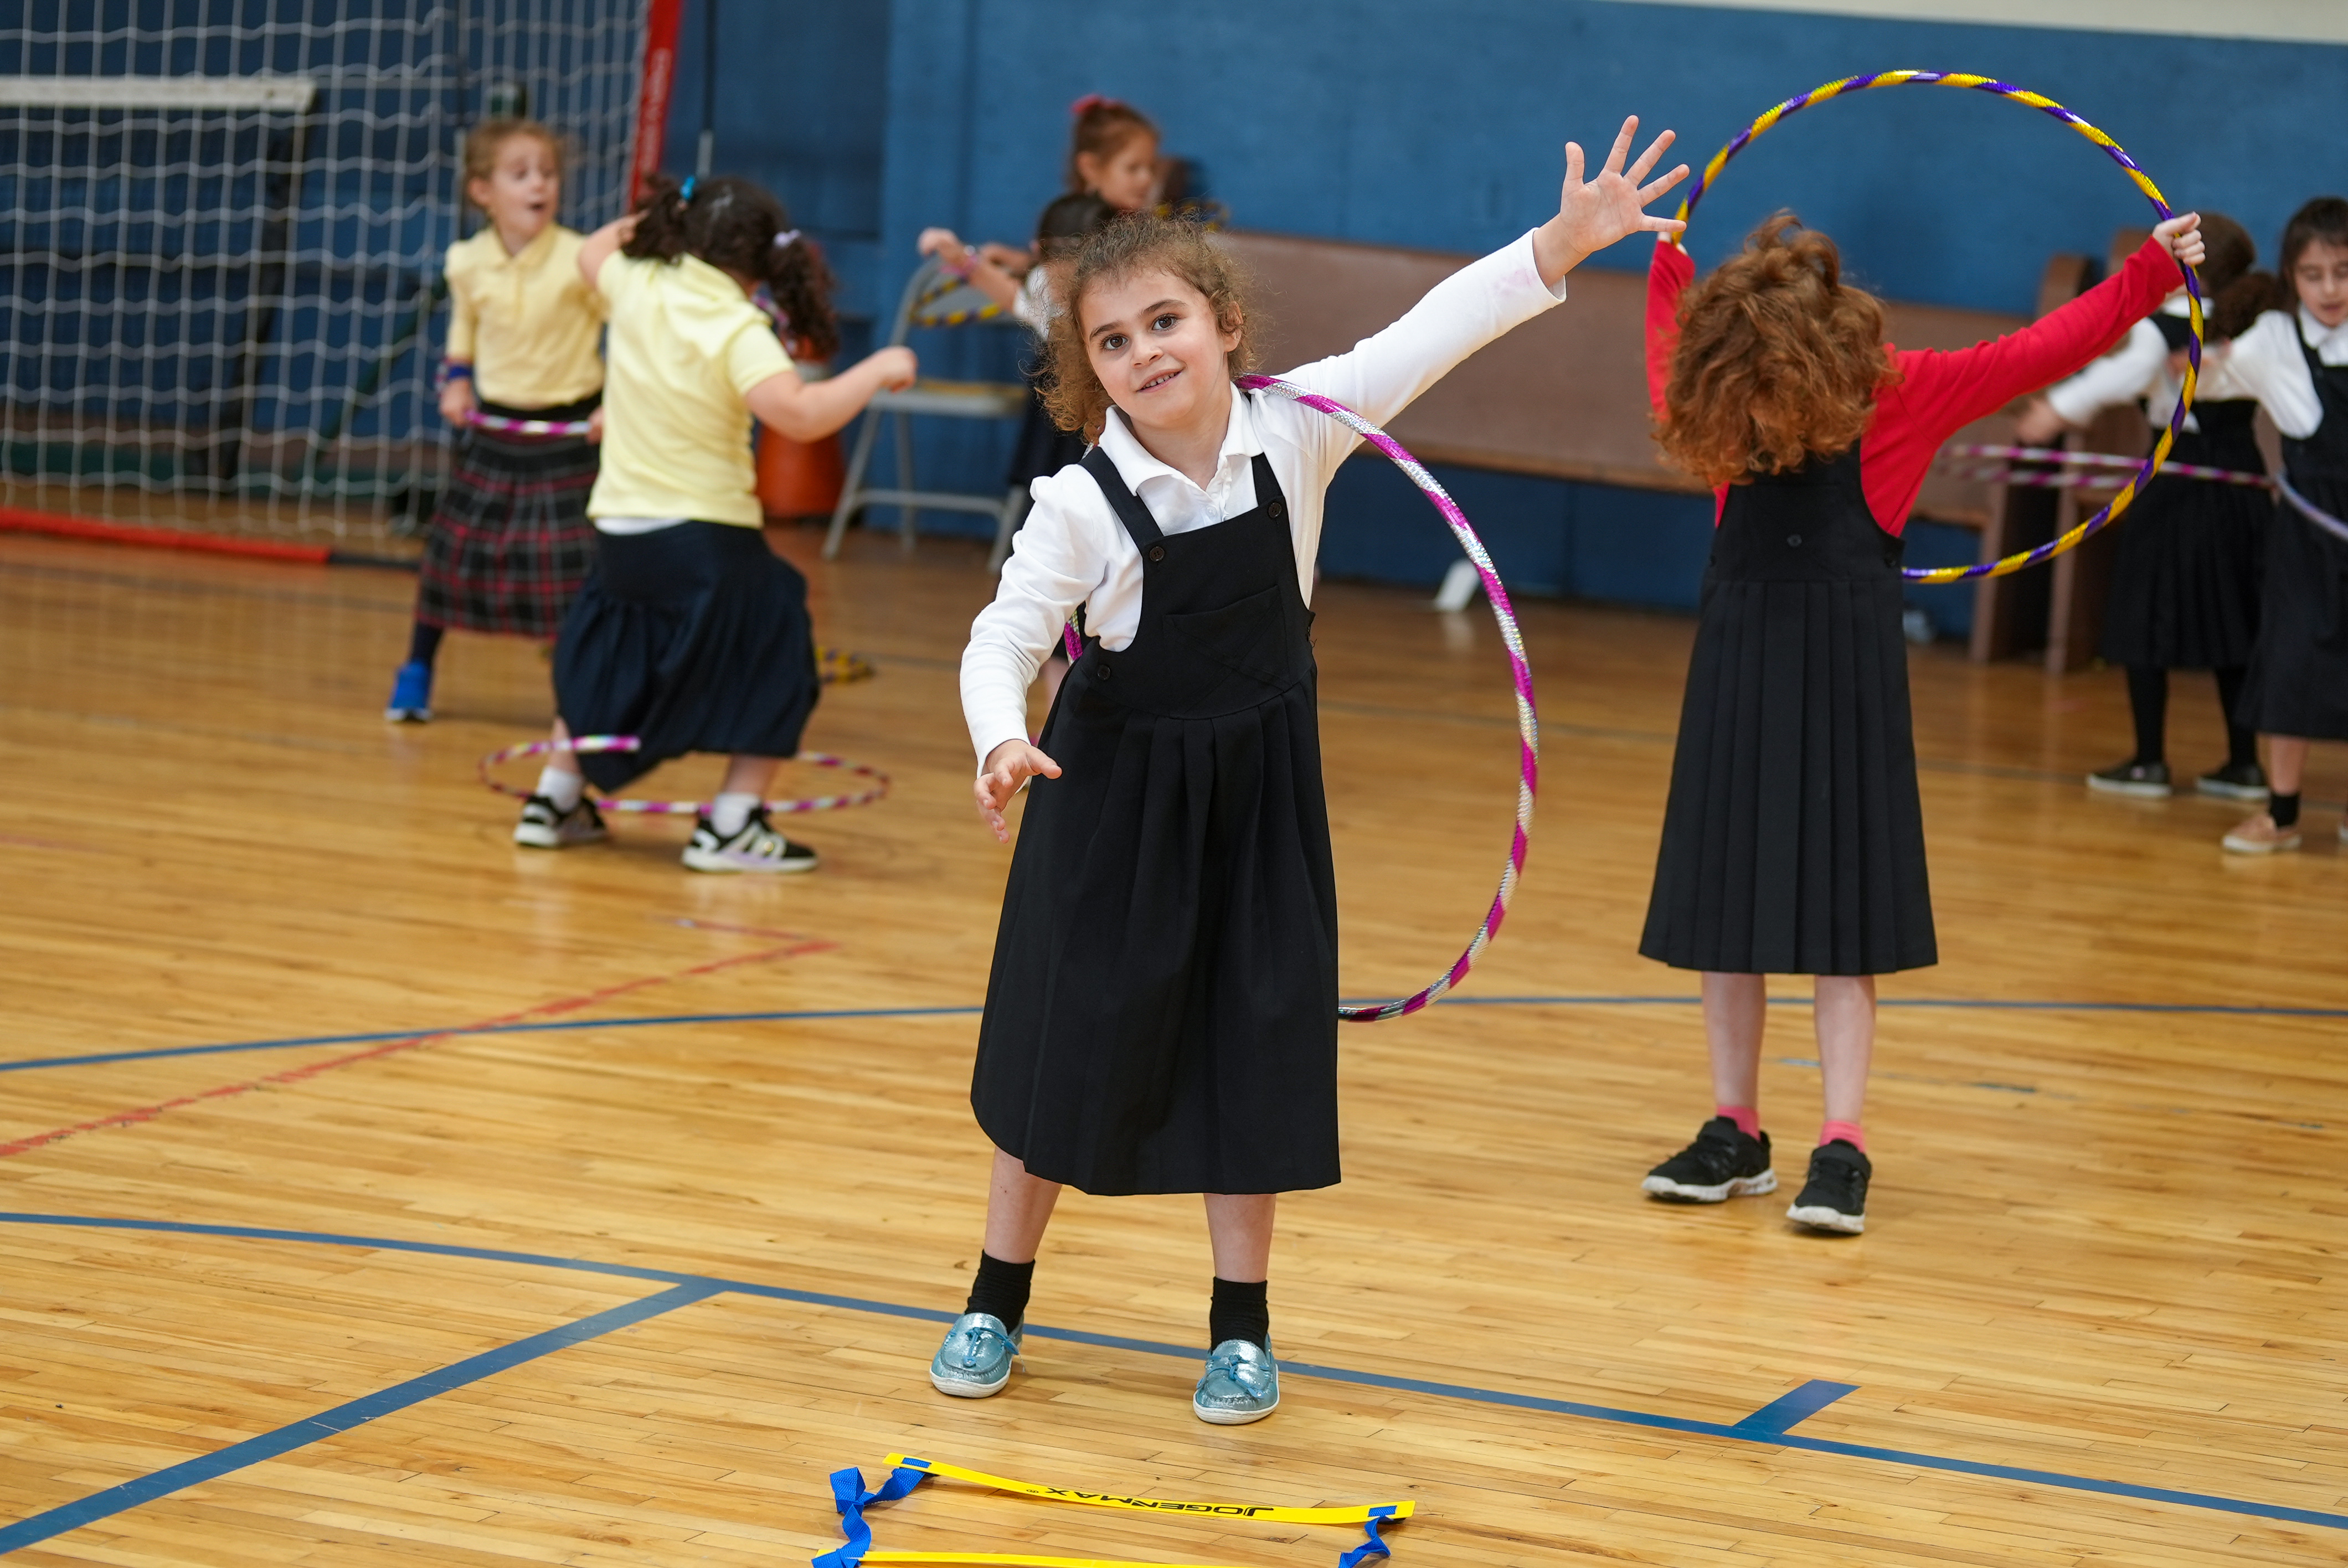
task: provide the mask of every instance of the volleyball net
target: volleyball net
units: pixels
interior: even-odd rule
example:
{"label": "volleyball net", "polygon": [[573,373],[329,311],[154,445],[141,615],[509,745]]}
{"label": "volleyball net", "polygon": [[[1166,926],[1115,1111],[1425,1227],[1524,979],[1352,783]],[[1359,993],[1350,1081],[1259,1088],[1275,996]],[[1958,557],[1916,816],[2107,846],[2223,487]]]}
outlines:
{"label": "volleyball net", "polygon": [[624,210],[635,165],[658,166],[678,0],[0,0],[0,499],[15,507],[250,532],[367,538],[412,530],[425,520],[448,465],[451,434],[439,419],[432,380],[446,323],[442,257],[481,220],[461,205],[464,132],[482,118],[520,112],[551,124],[568,143],[561,220],[590,230]]}

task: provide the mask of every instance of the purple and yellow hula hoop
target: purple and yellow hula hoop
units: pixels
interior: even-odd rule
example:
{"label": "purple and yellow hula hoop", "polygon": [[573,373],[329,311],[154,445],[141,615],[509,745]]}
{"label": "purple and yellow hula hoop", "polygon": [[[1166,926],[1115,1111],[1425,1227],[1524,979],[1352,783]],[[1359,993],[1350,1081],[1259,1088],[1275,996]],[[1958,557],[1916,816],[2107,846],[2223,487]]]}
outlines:
{"label": "purple and yellow hula hoop", "polygon": [[[878,801],[887,794],[891,781],[886,774],[870,766],[825,753],[802,751],[795,761],[834,769],[872,781],[870,787],[850,793],[767,801],[764,805],[770,814],[784,815],[850,808]],[[508,761],[558,753],[633,752],[640,749],[639,737],[624,735],[580,736],[570,740],[540,740],[507,747],[482,757],[478,765],[479,778],[489,790],[516,798],[528,798],[530,792],[507,784],[494,776],[492,769]],[[600,812],[662,815],[696,815],[707,811],[707,802],[606,798],[596,801]]]}
{"label": "purple and yellow hula hoop", "polygon": [[[1978,75],[1914,70],[1896,70],[1834,80],[1766,110],[1713,157],[1684,198],[1676,216],[1685,220],[1733,157],[1786,117],[1821,101],[1870,88],[1910,85],[1952,87],[1989,93],[2048,114],[2102,149],[2134,181],[2165,221],[2175,215],[2154,182],[2113,138],[2073,111],[2038,93]],[[2197,384],[2204,337],[2202,300],[2197,275],[2179,262],[2190,302],[2191,338],[2180,399],[2152,452],[2108,504],[2088,519],[2048,543],[2002,559],[1962,568],[1903,569],[1902,577],[1918,582],[1946,583],[2007,575],[2044,562],[2068,550],[2116,519],[2160,469],[2189,411]]]}
{"label": "purple and yellow hula hoop", "polygon": [[1344,1021],[1378,1021],[1416,1012],[1457,985],[1498,932],[1522,875],[1537,790],[1540,736],[1529,668],[1505,586],[1498,577],[1486,548],[1458,506],[1415,457],[1378,426],[1335,401],[1272,377],[1251,374],[1238,378],[1240,387],[1282,396],[1334,418],[1387,456],[1431,500],[1480,577],[1509,662],[1514,686],[1520,748],[1520,779],[1511,845],[1495,895],[1477,932],[1460,957],[1437,980],[1409,998],[1383,1003],[1340,1006],[1339,1016]]}

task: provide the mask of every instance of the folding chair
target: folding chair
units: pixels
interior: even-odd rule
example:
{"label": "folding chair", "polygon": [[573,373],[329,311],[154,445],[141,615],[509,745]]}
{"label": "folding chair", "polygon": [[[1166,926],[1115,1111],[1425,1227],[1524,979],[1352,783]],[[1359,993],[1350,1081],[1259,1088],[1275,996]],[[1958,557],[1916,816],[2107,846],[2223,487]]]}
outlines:
{"label": "folding chair", "polygon": [[[912,415],[1015,421],[1023,418],[1030,394],[1025,384],[942,381],[925,378],[901,391],[883,391],[873,397],[860,425],[823,550],[826,559],[835,559],[850,521],[868,505],[899,506],[902,547],[909,554],[914,547],[920,508],[971,512],[995,518],[998,552],[1018,521],[1027,497],[1024,487],[987,495],[916,489],[911,422]],[[901,346],[912,327],[952,327],[997,315],[1000,310],[932,259],[915,272],[904,289],[887,343]],[[883,415],[895,418],[897,484],[894,487],[868,487],[864,481]]]}

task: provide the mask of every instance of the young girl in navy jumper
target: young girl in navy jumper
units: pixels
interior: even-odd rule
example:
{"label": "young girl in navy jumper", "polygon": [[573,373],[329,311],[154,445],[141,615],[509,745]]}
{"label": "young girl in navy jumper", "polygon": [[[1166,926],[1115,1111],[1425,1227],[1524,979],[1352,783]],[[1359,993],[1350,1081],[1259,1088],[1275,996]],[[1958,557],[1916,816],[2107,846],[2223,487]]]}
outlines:
{"label": "young girl in navy jumper", "polygon": [[[1233,1425],[1267,1416],[1279,1399],[1265,1286],[1277,1194],[1339,1181],[1336,1084],[1337,927],[1306,610],[1327,485],[1357,438],[1319,413],[1232,384],[1249,364],[1249,323],[1229,259],[1196,225],[1137,214],[1087,241],[1054,325],[1056,415],[1099,439],[1082,463],[1036,485],[1036,506],[963,660],[963,705],[981,766],[973,794],[998,838],[1013,795],[1033,784],[1005,896],[971,1098],[995,1153],[983,1251],[970,1298],[930,1367],[940,1391],[977,1398],[1004,1388],[1018,1348],[1035,1252],[1062,1185],[1095,1194],[1203,1193],[1215,1266],[1207,1362],[1191,1403],[1200,1419]],[[1642,186],[1669,134],[1623,173],[1636,121],[1626,122],[1600,178],[1585,185],[1574,147],[1556,219],[1442,282],[1403,319],[1344,354],[1285,377],[1385,421],[1478,347],[1555,304],[1571,266],[1628,233],[1678,226],[1641,211],[1686,171]],[[1089,635],[1035,744],[1026,739],[1026,695],[1038,666],[1079,604]]]}
{"label": "young girl in navy jumper", "polygon": [[458,432],[456,461],[426,538],[408,655],[397,671],[385,716],[395,723],[429,721],[435,661],[447,628],[551,640],[594,562],[595,535],[585,510],[598,470],[596,436],[532,436],[473,427],[473,414],[569,424],[600,422],[602,303],[578,271],[583,237],[555,220],[563,171],[556,133],[534,121],[501,118],[477,126],[465,141],[465,196],[489,220],[479,233],[451,246],[443,266],[453,309],[442,369],[441,414]]}
{"label": "young girl in navy jumper", "polygon": [[1716,529],[1689,672],[1642,955],[1700,972],[1716,1111],[1691,1145],[1646,1176],[1643,1190],[1666,1200],[1708,1203],[1776,1188],[1756,1107],[1767,972],[1817,976],[1815,1015],[1828,1116],[1790,1220],[1821,1231],[1860,1232],[1871,1169],[1860,1124],[1874,1031],[1874,975],[1936,963],[1901,625],[1900,533],[1939,447],[1962,426],[2089,362],[2161,302],[2178,278],[2175,257],[2198,264],[2202,251],[2192,215],[2164,222],[2117,275],[2021,332],[1956,353],[1896,350],[1884,343],[1880,302],[1842,282],[1834,242],[1779,213],[1701,286],[1684,250],[1659,242],[1650,272],[1647,360],[1659,441],[1668,460],[1716,487]]}
{"label": "young girl in navy jumper", "polygon": [[[2169,671],[2210,671],[2230,739],[2227,760],[2195,781],[2199,794],[2223,798],[2263,801],[2268,794],[2252,730],[2235,717],[2258,630],[2262,547],[2273,504],[2263,489],[2163,472],[2137,498],[2117,532],[2099,652],[2125,671],[2136,736],[2132,757],[2086,777],[2091,790],[2140,797],[2167,797],[2173,790],[2164,742]],[[2209,343],[2195,399],[2170,454],[2170,461],[2264,477],[2267,468],[2252,428],[2258,403],[2230,381],[2220,345],[2249,329],[2271,300],[2274,279],[2254,269],[2256,244],[2240,224],[2220,213],[2204,212],[2200,227],[2209,258],[2199,270]],[[2189,303],[2181,284],[2158,313],[2137,324],[2120,347],[2033,402],[2016,423],[2017,439],[2037,446],[2088,424],[2103,408],[2142,400],[2149,421],[2165,429],[2181,394],[2181,374],[2190,333]]]}
{"label": "young girl in navy jumper", "polygon": [[[2261,624],[2237,719],[2266,736],[2271,792],[2268,808],[2239,825],[2221,840],[2226,850],[2245,855],[2299,849],[2302,776],[2311,739],[2348,740],[2348,545],[2281,501],[2271,525]],[[2333,518],[2348,518],[2348,200],[2325,196],[2306,203],[2287,224],[2281,247],[2279,279],[2283,308],[2265,314],[2225,352],[2226,374],[2260,400],[2281,435],[2285,476],[2301,497]],[[2348,820],[2338,832],[2348,845]]]}
{"label": "young girl in navy jumper", "polygon": [[683,853],[684,865],[699,872],[770,874],[811,871],[818,856],[769,826],[762,799],[780,760],[793,756],[819,692],[804,578],[767,545],[748,441],[754,418],[794,441],[816,440],[839,429],[880,389],[910,384],[916,364],[910,350],[886,347],[827,381],[802,382],[752,292],[765,283],[807,350],[822,356],[837,345],[827,272],[772,195],[743,179],[654,179],[640,210],[588,238],[577,265],[611,310],[607,435],[602,469],[587,508],[601,536],[600,561],[565,620],[556,651],[557,734],[635,735],[639,750],[554,757],[524,805],[514,839],[530,847],[561,849],[605,836],[583,784],[616,791],[665,760],[698,751],[730,754],[724,784]]}

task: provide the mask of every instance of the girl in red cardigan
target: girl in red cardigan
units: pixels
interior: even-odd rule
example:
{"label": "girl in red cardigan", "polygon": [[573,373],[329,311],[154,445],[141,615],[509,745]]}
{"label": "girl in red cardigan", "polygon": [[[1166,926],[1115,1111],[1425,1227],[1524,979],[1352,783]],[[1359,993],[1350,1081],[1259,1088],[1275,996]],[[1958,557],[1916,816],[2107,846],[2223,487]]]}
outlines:
{"label": "girl in red cardigan", "polygon": [[1704,585],[1643,955],[1700,972],[1716,1110],[1692,1144],[1647,1175],[1643,1190],[1664,1200],[1708,1203],[1776,1187],[1756,1107],[1767,972],[1816,976],[1815,1022],[1825,1083],[1825,1124],[1789,1220],[1816,1230],[1859,1234],[1871,1171],[1860,1122],[1874,1035],[1875,975],[1936,963],[1901,624],[1901,531],[1937,449],[1962,426],[2086,364],[2156,307],[2203,251],[2193,214],[2165,222],[2116,276],[2021,332],[1959,352],[1900,351],[1884,343],[1881,303],[1842,281],[1834,242],[1781,213],[1754,231],[1742,251],[1697,286],[1688,255],[1670,240],[1658,244],[1650,274],[1647,355],[1657,435],[1667,460],[1716,487],[1718,528]]}

